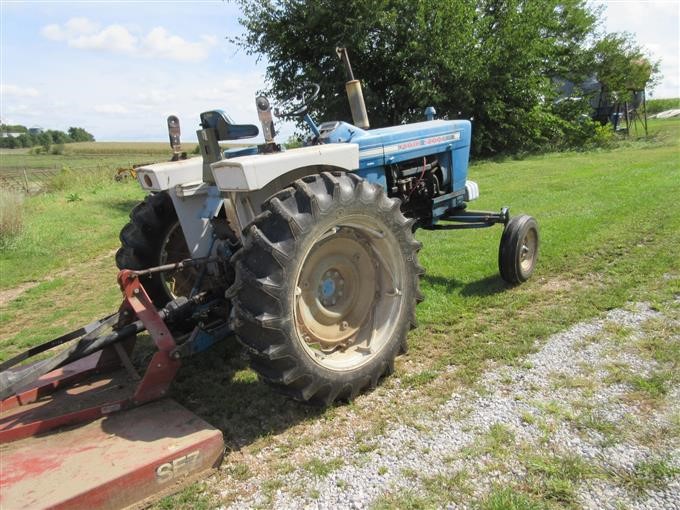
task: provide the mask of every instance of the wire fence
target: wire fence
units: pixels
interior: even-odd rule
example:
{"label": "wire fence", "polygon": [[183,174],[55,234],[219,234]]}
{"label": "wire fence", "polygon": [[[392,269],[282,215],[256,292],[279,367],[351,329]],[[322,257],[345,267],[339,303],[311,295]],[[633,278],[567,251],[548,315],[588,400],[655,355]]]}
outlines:
{"label": "wire fence", "polygon": [[21,191],[29,194],[33,194],[39,192],[48,188],[50,182],[61,170],[59,167],[38,169],[32,168],[17,168],[3,169],[0,175],[0,188],[15,191]]}

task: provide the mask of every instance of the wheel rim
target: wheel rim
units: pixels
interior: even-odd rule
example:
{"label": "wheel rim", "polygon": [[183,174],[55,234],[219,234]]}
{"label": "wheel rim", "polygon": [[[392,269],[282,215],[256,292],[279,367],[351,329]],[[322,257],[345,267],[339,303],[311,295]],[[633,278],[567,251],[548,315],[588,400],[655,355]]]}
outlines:
{"label": "wheel rim", "polygon": [[536,229],[530,228],[523,237],[520,249],[520,267],[523,273],[526,274],[530,272],[533,268],[535,261],[538,243],[538,239]]}
{"label": "wheel rim", "polygon": [[298,337],[307,352],[314,361],[326,368],[341,371],[354,369],[366,363],[380,353],[394,335],[397,326],[403,299],[405,264],[392,233],[384,232],[375,220],[363,217],[345,218],[341,224],[333,225],[314,240],[301,263],[296,280],[295,297],[295,321]]}
{"label": "wheel rim", "polygon": [[[168,231],[161,245],[159,260],[160,265],[175,263],[191,257],[179,222],[176,222]],[[166,292],[172,300],[179,296],[188,296],[192,290],[193,284],[197,276],[196,268],[187,268],[182,270],[160,272],[160,279]]]}

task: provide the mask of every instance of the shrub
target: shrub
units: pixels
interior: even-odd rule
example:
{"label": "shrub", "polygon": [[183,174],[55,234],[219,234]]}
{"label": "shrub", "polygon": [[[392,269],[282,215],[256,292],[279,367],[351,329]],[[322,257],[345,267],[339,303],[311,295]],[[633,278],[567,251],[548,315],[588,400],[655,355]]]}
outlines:
{"label": "shrub", "polygon": [[23,196],[19,193],[6,190],[0,190],[0,248],[5,248],[10,245],[17,236],[22,232],[23,226]]}
{"label": "shrub", "polygon": [[595,123],[594,128],[594,132],[589,141],[591,145],[596,148],[607,148],[612,147],[615,143],[615,134],[610,124],[604,125],[600,125],[599,123]]}
{"label": "shrub", "polygon": [[47,185],[47,191],[62,191],[69,187],[72,183],[74,176],[73,171],[67,166],[63,166],[61,170],[50,179]]}

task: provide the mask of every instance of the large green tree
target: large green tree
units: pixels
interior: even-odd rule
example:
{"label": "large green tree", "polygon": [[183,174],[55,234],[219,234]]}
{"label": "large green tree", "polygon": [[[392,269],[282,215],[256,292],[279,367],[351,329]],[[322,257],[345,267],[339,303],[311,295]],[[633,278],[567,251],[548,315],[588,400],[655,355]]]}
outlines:
{"label": "large green tree", "polygon": [[246,32],[234,40],[249,52],[266,58],[269,93],[279,99],[290,96],[299,84],[310,81],[321,84],[322,95],[314,108],[320,119],[351,119],[344,91],[345,73],[333,49],[337,46],[348,47],[355,76],[362,81],[370,120],[373,127],[387,126],[422,118],[423,107],[434,105],[440,117],[474,119],[474,152],[488,154],[533,150],[548,143],[559,143],[573,119],[581,118],[582,112],[570,107],[568,119],[564,117],[564,107],[555,107],[557,92],[554,78],[561,77],[577,83],[593,73],[596,54],[593,50],[599,13],[584,0],[353,0],[341,3],[329,0],[237,0],[242,9],[241,23]]}

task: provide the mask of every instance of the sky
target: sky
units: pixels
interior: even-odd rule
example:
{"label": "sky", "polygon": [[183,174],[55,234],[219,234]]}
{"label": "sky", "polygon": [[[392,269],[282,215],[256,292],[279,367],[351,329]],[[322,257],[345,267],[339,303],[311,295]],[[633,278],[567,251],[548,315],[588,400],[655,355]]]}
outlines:
{"label": "sky", "polygon": [[[71,126],[83,127],[101,141],[150,140],[167,140],[166,119],[169,114],[179,115],[184,140],[193,141],[200,111],[224,109],[234,122],[258,124],[254,100],[258,91],[266,87],[264,75],[266,60],[250,55],[228,40],[241,34],[238,6],[226,1],[58,1],[0,0],[0,119],[5,123],[64,130]],[[604,29],[609,32],[625,30],[632,33],[654,59],[661,59],[662,79],[650,97],[680,97],[680,0],[660,1],[611,1],[593,3],[604,6]],[[279,126],[282,142],[294,131],[289,122]]]}

